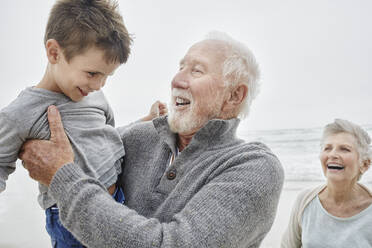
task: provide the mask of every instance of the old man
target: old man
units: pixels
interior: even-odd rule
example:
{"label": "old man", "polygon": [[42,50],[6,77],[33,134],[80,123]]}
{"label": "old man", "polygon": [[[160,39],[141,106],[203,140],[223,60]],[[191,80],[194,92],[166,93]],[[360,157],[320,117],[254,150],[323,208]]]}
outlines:
{"label": "old man", "polygon": [[31,141],[25,144],[24,149],[20,156],[31,177],[48,186],[60,209],[60,218],[64,225],[84,244],[89,247],[134,247],[258,247],[273,223],[284,178],[283,170],[277,158],[264,144],[257,142],[248,143],[236,137],[239,119],[247,115],[253,99],[257,96],[259,71],[255,58],[247,47],[222,33],[214,33],[204,40],[193,45],[180,62],[179,70],[174,77],[171,84],[172,93],[168,117],[161,117],[149,122],[138,123],[118,129],[121,135],[126,152],[122,167],[123,173],[118,183],[123,187],[126,200],[123,206],[114,201],[103,186],[96,180],[84,174],[74,162],[74,156],[68,140],[65,135],[58,111],[53,106],[49,108],[48,115],[51,132],[51,141]]}

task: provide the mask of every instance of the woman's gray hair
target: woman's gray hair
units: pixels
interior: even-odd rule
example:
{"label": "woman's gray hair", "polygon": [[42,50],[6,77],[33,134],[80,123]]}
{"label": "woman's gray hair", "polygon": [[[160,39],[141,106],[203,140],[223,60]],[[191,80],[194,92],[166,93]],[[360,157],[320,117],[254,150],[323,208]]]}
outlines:
{"label": "woman's gray hair", "polygon": [[223,65],[223,71],[224,81],[226,85],[233,87],[239,83],[243,83],[247,85],[248,89],[248,93],[246,98],[240,108],[239,113],[239,117],[243,119],[248,116],[250,108],[252,102],[258,94],[259,90],[259,83],[258,83],[260,74],[259,67],[253,54],[247,46],[233,39],[226,33],[215,31],[209,33],[206,37],[207,40],[216,40],[224,42],[229,48],[228,53]]}
{"label": "woman's gray hair", "polygon": [[322,144],[326,138],[330,135],[341,133],[348,133],[352,135],[355,139],[357,143],[357,150],[359,154],[360,163],[367,160],[371,160],[372,156],[372,153],[370,145],[371,143],[371,139],[368,133],[358,125],[349,121],[341,119],[335,119],[334,122],[329,124],[324,127],[322,139]]}

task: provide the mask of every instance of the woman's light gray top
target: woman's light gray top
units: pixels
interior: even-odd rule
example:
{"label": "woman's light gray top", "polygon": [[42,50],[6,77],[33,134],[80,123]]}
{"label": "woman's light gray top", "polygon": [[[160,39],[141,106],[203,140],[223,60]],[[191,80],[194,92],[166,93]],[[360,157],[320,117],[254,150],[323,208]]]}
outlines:
{"label": "woman's light gray top", "polygon": [[372,205],[352,217],[346,218],[342,218],[334,216],[327,212],[323,207],[317,195],[305,209],[302,218],[302,244],[303,248],[326,248],[330,247],[345,248],[363,248],[372,247]]}

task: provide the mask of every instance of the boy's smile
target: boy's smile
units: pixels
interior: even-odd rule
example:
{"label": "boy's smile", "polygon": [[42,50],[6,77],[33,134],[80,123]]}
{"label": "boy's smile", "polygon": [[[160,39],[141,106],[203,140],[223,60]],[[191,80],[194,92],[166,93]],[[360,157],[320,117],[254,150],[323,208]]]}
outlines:
{"label": "boy's smile", "polygon": [[85,93],[82,89],[78,87],[78,88],[83,96],[86,96],[90,93]]}

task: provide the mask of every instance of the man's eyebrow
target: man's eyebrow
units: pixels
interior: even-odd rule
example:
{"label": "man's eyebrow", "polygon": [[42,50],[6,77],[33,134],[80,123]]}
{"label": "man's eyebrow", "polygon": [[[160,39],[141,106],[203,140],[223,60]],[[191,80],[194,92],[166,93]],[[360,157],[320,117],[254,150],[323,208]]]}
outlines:
{"label": "man's eyebrow", "polygon": [[[190,59],[192,60],[188,60],[187,63],[192,64],[198,64],[204,66],[205,66],[205,62],[203,60],[197,59]],[[186,63],[186,59],[181,59],[183,60],[180,60],[179,64],[182,65],[184,65]]]}

